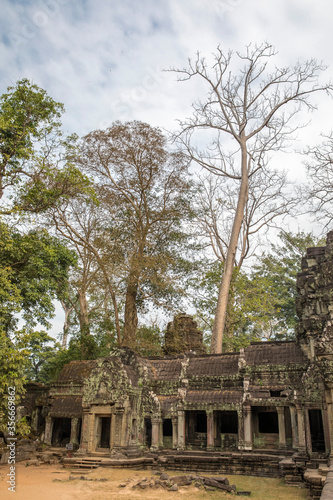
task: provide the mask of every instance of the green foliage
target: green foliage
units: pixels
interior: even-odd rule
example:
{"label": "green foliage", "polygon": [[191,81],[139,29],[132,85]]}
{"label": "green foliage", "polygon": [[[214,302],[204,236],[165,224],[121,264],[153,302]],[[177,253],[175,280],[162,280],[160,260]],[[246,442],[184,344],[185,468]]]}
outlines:
{"label": "green foliage", "polygon": [[28,358],[26,370],[26,376],[28,380],[38,382],[46,383],[49,381],[42,376],[42,369],[49,359],[53,358],[55,351],[60,349],[60,344],[58,343],[44,331],[33,331],[29,333],[26,350],[27,350]]}
{"label": "green foliage", "polygon": [[67,199],[79,192],[89,192],[89,181],[74,164],[76,153],[76,135],[63,138],[60,119],[64,109],[62,104],[55,101],[47,95],[46,91],[33,84],[27,79],[22,79],[14,86],[8,88],[6,93],[0,97],[0,198],[2,202],[1,210],[3,214],[21,213],[25,211],[34,212],[43,212],[58,203],[60,199]]}
{"label": "green foliage", "polygon": [[297,273],[301,271],[301,259],[306,253],[307,248],[320,245],[322,242],[315,239],[313,235],[302,232],[295,234],[288,232],[279,233],[280,245],[273,244],[269,253],[264,253],[259,259],[253,270],[253,277],[267,279],[268,290],[272,290],[275,296],[274,307],[274,316],[276,321],[275,338],[280,340],[284,338],[293,338],[297,319],[295,306],[296,292],[296,281]]}
{"label": "green foliage", "polygon": [[[17,331],[11,340],[0,326],[0,431],[7,432],[8,420],[8,401],[7,397],[9,393],[9,388],[15,388],[15,406],[17,406],[25,391],[24,387],[25,379],[24,373],[27,362],[27,348],[28,336],[25,330]],[[16,432],[19,434],[26,434],[30,429],[24,421],[20,421],[16,423]]]}
{"label": "green foliage", "polygon": [[140,325],[137,331],[136,340],[135,351],[142,356],[163,356],[162,347],[162,333],[157,325]]}
{"label": "green foliage", "polygon": [[[273,244],[269,253],[264,254],[259,258],[249,274],[235,268],[233,274],[230,290],[223,347],[223,351],[236,350],[247,345],[252,341],[263,340],[277,340],[294,339],[295,331],[295,325],[297,321],[295,306],[297,273],[301,271],[301,259],[307,248],[320,244],[312,235],[301,232],[296,234],[284,232],[279,234],[281,244]],[[219,262],[214,262],[197,284],[197,294],[194,302],[197,309],[198,319],[206,334],[205,341],[209,343],[217,299],[218,288],[221,278],[223,265]]]}
{"label": "green foliage", "polygon": [[[223,351],[238,351],[239,348],[247,346],[252,341],[256,341],[266,336],[266,332],[269,327],[273,310],[273,298],[267,291],[267,280],[260,278],[252,279],[244,273],[235,268],[231,284],[227,311],[226,326],[223,344]],[[209,345],[217,300],[218,290],[224,265],[217,261],[209,268],[197,285],[196,297],[194,301],[197,311],[197,316],[201,326],[204,330],[205,336],[205,343]]]}
{"label": "green foliage", "polygon": [[89,334],[83,334],[80,332],[73,335],[70,341],[67,349],[62,349],[58,345],[52,356],[48,357],[41,369],[39,377],[44,382],[48,383],[56,380],[64,365],[75,360],[85,360],[96,359],[100,357],[105,357],[109,355],[111,350],[116,344],[115,340],[106,332],[102,333],[100,332],[94,336]]}
{"label": "green foliage", "polygon": [[35,326],[38,322],[47,327],[54,312],[54,305],[53,300],[66,292],[69,267],[75,265],[76,259],[75,254],[56,238],[49,235],[46,230],[37,230],[23,234],[5,224],[0,222],[0,277],[3,287],[0,296],[0,325],[8,335],[14,330],[18,321],[16,313],[20,312],[27,325],[31,327]]}

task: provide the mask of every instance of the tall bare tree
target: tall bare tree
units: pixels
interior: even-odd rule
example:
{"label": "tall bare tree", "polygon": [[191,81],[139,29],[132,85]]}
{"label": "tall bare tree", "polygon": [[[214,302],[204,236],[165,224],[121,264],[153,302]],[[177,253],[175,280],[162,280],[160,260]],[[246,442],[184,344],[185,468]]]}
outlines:
{"label": "tall bare tree", "polygon": [[[181,131],[178,137],[184,149],[190,158],[209,171],[233,181],[237,187],[237,199],[234,209],[231,231],[227,243],[224,268],[218,299],[211,345],[211,353],[218,353],[222,351],[222,343],[230,285],[240,236],[246,219],[251,179],[260,171],[264,173],[262,182],[266,182],[267,164],[271,152],[279,150],[288,144],[299,124],[295,124],[293,118],[304,106],[309,110],[315,109],[310,100],[311,94],[323,91],[331,92],[333,86],[318,84],[318,76],[324,68],[314,60],[309,60],[303,64],[299,63],[292,67],[269,69],[269,63],[275,52],[271,45],[265,43],[258,47],[248,46],[244,54],[226,54],[218,46],[212,67],[198,54],[194,61],[189,60],[188,67],[176,70],[180,80],[202,79],[208,90],[205,100],[193,104],[193,115],[181,123]],[[205,149],[198,147],[197,133],[200,133],[200,143],[207,137],[208,145]]]}
{"label": "tall bare tree", "polygon": [[307,189],[307,193],[311,206],[313,212],[321,224],[323,224],[326,230],[332,224],[333,216],[333,131],[329,135],[325,135],[321,144],[307,150],[306,154],[309,160],[306,163],[309,180],[309,185]]}

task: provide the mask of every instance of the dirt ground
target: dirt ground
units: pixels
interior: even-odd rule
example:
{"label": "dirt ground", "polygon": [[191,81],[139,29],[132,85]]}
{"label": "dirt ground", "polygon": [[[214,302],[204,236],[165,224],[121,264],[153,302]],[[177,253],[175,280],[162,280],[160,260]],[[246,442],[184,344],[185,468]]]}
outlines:
{"label": "dirt ground", "polygon": [[[16,468],[16,489],[15,493],[8,491],[7,476],[9,469],[8,465],[0,465],[0,496],[1,500],[87,500],[135,500],[139,499],[152,500],[163,500],[175,498],[188,498],[195,500],[204,499],[208,500],[237,498],[235,496],[220,491],[210,492],[199,490],[194,486],[179,487],[178,492],[171,492],[161,489],[132,489],[132,485],[139,479],[158,477],[148,470],[137,471],[128,469],[102,468],[97,469],[84,475],[85,480],[80,479],[80,474],[74,474],[69,469],[65,469],[60,465],[27,466],[23,463],[17,463]],[[253,491],[250,498],[255,499],[262,499],[271,498],[297,500],[307,498],[306,490],[285,487],[278,479],[255,478],[255,484],[262,488],[262,493]],[[247,478],[239,476],[228,476],[230,484],[236,484],[238,490],[249,486],[246,482]],[[273,492],[272,488],[276,488],[276,492],[273,496],[267,495],[269,488]],[[167,471],[168,475],[180,475],[181,473],[175,473]],[[69,480],[69,476],[74,476],[75,480]],[[126,483],[126,486],[120,487],[121,483]],[[107,481],[98,481],[105,478]]]}

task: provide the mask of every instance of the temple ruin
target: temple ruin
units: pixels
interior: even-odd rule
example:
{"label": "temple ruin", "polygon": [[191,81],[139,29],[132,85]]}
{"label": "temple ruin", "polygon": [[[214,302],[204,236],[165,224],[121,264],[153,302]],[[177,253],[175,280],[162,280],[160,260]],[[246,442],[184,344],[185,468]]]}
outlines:
{"label": "temple ruin", "polygon": [[118,454],[126,458],[150,456],[171,468],[186,468],[188,463],[197,469],[265,475],[283,475],[290,483],[302,480],[306,469],[327,465],[333,454],[333,232],[329,232],[326,247],[307,249],[297,281],[297,312],[299,319],[295,341],[278,341],[256,342],[238,352],[213,355],[204,354],[202,335],[193,319],[185,314],[177,316],[166,331],[164,357],[142,357],[127,348],[114,348],[107,358],[87,361],[73,361],[64,367],[57,381],[48,388],[31,384],[23,404],[33,428],[41,434],[46,445],[63,447],[69,442],[73,444],[77,457],[112,457]]}

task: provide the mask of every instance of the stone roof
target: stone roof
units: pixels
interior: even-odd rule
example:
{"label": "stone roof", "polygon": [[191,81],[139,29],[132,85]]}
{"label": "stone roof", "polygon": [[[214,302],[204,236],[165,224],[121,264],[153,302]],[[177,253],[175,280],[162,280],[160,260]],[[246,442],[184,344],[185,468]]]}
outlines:
{"label": "stone roof", "polygon": [[268,341],[266,342],[253,342],[250,346],[245,349],[245,360],[248,365],[257,365],[268,364],[275,365],[298,364],[306,363],[307,359],[302,350],[295,342],[289,341],[280,342]]}
{"label": "stone roof", "polygon": [[239,353],[225,353],[227,354],[216,355],[210,356],[210,355],[191,357],[185,374],[189,377],[196,376],[219,376],[223,375],[236,374],[238,371],[238,363]]}
{"label": "stone roof", "polygon": [[56,382],[64,382],[68,383],[72,382],[77,383],[84,383],[85,379],[89,376],[91,372],[96,366],[96,360],[85,360],[81,361],[72,361],[64,366]]}
{"label": "stone roof", "polygon": [[58,418],[65,417],[82,417],[82,397],[78,396],[58,396],[53,400],[50,411],[50,416]]}
{"label": "stone roof", "polygon": [[208,403],[214,404],[233,403],[238,403],[242,401],[243,391],[215,390],[188,390],[185,399],[186,403],[195,404],[197,405],[201,403],[207,404]]}
{"label": "stone roof", "polygon": [[152,370],[151,374],[155,380],[178,380],[181,372],[181,365],[183,357],[175,357],[177,358],[162,359],[164,358],[158,359],[149,359]]}

